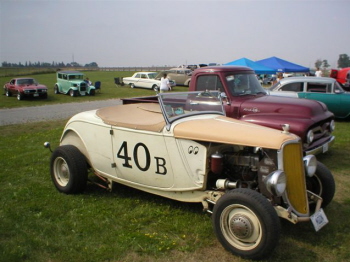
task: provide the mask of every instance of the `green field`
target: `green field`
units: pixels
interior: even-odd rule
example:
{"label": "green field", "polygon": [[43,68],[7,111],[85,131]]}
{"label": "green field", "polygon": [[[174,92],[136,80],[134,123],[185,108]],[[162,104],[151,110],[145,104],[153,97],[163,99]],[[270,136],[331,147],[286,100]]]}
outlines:
{"label": "green field", "polygon": [[[56,74],[54,73],[27,75],[19,76],[22,77],[30,77],[35,78],[38,82],[47,86],[49,90],[48,95],[48,99],[27,99],[20,101],[17,100],[16,96],[8,97],[4,96],[4,90],[1,90],[0,103],[0,108],[7,108],[20,107],[46,105],[57,103],[64,103],[77,102],[101,100],[116,98],[120,98],[138,96],[146,96],[156,94],[153,90],[135,88],[131,89],[128,85],[123,86],[119,85],[115,85],[114,78],[121,77],[132,76],[134,72],[122,71],[87,71],[83,73],[94,83],[96,81],[101,81],[101,92],[99,92],[94,96],[89,96],[71,97],[68,95],[58,94],[60,95],[54,94],[54,86],[56,82]],[[13,76],[2,76],[0,79],[2,86],[13,78]],[[172,90],[175,92],[184,91],[188,91],[188,87],[182,86],[177,86]]]}
{"label": "green field", "polygon": [[[62,121],[44,122],[5,126],[1,126],[2,136],[0,142],[0,164],[2,168],[0,175],[0,262],[23,261],[34,262],[99,261],[122,262],[181,261],[200,262],[225,261],[246,261],[228,253],[223,249],[214,236],[210,218],[207,214],[203,214],[201,204],[190,204],[173,201],[117,185],[111,193],[93,184],[89,184],[85,193],[78,195],[66,195],[58,192],[51,181],[49,171],[50,152],[42,146],[45,141],[50,141],[54,149],[57,145],[66,120]],[[336,193],[333,201],[325,210],[330,223],[316,234],[310,222],[294,225],[281,219],[282,233],[280,242],[275,251],[267,261],[311,261],[350,261],[350,153],[350,122],[338,122],[335,130],[336,142],[329,152],[317,158],[333,172],[336,183]],[[113,77],[120,77],[123,72],[92,72],[87,74],[93,81],[102,80],[102,92],[94,97],[72,97],[53,94],[54,74],[40,75],[33,76],[41,82],[51,87],[48,101],[18,101],[15,97],[9,98],[1,95],[1,106],[3,101],[14,100],[3,107],[28,106],[43,104],[113,98],[136,95],[152,95],[154,91],[115,86]],[[187,87],[175,87],[183,90]]]}

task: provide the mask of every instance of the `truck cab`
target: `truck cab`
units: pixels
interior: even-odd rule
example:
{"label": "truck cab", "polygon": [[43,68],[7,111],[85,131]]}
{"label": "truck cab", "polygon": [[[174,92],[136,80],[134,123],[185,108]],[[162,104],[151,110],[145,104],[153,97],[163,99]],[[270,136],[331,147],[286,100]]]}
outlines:
{"label": "truck cab", "polygon": [[192,75],[189,91],[212,90],[220,90],[223,98],[226,115],[233,118],[249,122],[276,129],[289,131],[299,136],[303,142],[303,149],[305,155],[324,153],[328,151],[330,146],[334,143],[335,138],[332,134],[335,127],[334,116],[328,109],[326,105],[321,102],[303,99],[270,96],[260,84],[254,71],[248,67],[238,66],[216,66],[196,69]]}

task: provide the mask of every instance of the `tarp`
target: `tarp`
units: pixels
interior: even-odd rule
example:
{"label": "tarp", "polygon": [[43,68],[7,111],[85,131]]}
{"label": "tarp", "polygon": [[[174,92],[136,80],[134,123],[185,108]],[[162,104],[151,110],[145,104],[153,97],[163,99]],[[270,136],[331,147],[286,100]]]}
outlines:
{"label": "tarp", "polygon": [[301,66],[279,58],[277,57],[272,57],[256,61],[256,63],[275,69],[276,72],[309,72],[309,68]]}
{"label": "tarp", "polygon": [[257,74],[275,74],[276,72],[276,70],[274,69],[263,65],[255,62],[249,59],[245,58],[240,58],[242,59],[235,60],[224,65],[233,65],[246,66],[252,68],[255,72]]}

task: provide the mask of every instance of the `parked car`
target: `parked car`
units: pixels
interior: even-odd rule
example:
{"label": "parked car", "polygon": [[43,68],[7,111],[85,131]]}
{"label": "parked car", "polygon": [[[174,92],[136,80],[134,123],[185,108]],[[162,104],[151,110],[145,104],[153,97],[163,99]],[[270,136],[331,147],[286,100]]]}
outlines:
{"label": "parked car", "polygon": [[327,105],[328,109],[334,114],[336,118],[349,119],[350,117],[350,93],[344,91],[342,87],[334,78],[326,77],[291,77],[289,78],[285,78],[281,80],[269,89],[269,94],[276,96],[285,96],[292,97],[303,98],[320,101]]}
{"label": "parked car", "polygon": [[167,71],[166,71],[168,78],[175,81],[177,85],[180,85],[189,86],[189,85],[191,78],[192,70],[184,68],[173,68]]}
{"label": "parked car", "polygon": [[[162,77],[159,73],[155,72],[136,72],[130,77],[124,77],[122,80],[122,84],[125,84],[130,85],[131,88],[136,88],[134,87],[152,89],[155,91],[158,91],[160,86],[160,78]],[[176,82],[173,80],[168,79],[170,80],[170,85],[173,86],[171,87],[176,86]]]}
{"label": "parked car", "polygon": [[192,70],[193,71],[199,68],[205,67],[209,65],[205,64],[194,64],[192,65],[188,65],[187,68]]}
{"label": "parked car", "polygon": [[11,97],[12,95],[16,95],[18,100],[23,100],[25,97],[44,98],[46,99],[48,97],[47,88],[45,85],[42,85],[37,82],[34,78],[14,78],[4,85],[4,90],[5,94],[7,97]]}
{"label": "parked car", "polygon": [[[311,221],[317,231],[329,222],[323,210],[332,201],[335,189],[334,179],[331,172],[312,155],[303,157],[301,139],[285,130],[277,130],[226,117],[219,91],[198,91],[196,92],[177,92],[159,93],[157,103],[139,103],[118,105],[80,113],[72,117],[65,126],[59,145],[52,153],[50,163],[51,177],[54,185],[59,192],[72,194],[84,192],[88,179],[96,183],[111,190],[114,182],[178,201],[198,203],[202,203],[203,209],[212,215],[212,222],[217,238],[225,248],[234,254],[251,259],[260,259],[268,256],[277,245],[280,234],[280,217],[294,224],[300,222]],[[50,147],[47,141],[44,146]]]}
{"label": "parked car", "polygon": [[95,95],[95,88],[94,86],[89,84],[89,82],[84,80],[84,74],[80,72],[76,71],[58,71],[57,74],[57,81],[54,87],[54,93],[57,94],[68,94],[73,97],[80,95],[80,96],[91,95]]}
{"label": "parked car", "polygon": [[350,67],[346,67],[348,68],[338,69],[340,70],[332,69],[331,72],[330,77],[335,78],[341,85],[342,83],[343,89],[347,90],[345,91],[350,91]]}

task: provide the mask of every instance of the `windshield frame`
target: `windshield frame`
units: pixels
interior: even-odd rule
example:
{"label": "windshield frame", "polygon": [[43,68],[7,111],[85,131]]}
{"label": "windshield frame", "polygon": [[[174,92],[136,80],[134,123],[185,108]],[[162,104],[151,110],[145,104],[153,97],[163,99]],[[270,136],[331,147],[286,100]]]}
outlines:
{"label": "windshield frame", "polygon": [[169,130],[171,124],[180,119],[189,117],[202,115],[215,114],[224,116],[226,115],[221,96],[220,91],[211,91],[205,90],[207,91],[183,92],[171,92],[161,93],[157,94],[159,103],[165,120],[168,128],[167,129]]}

